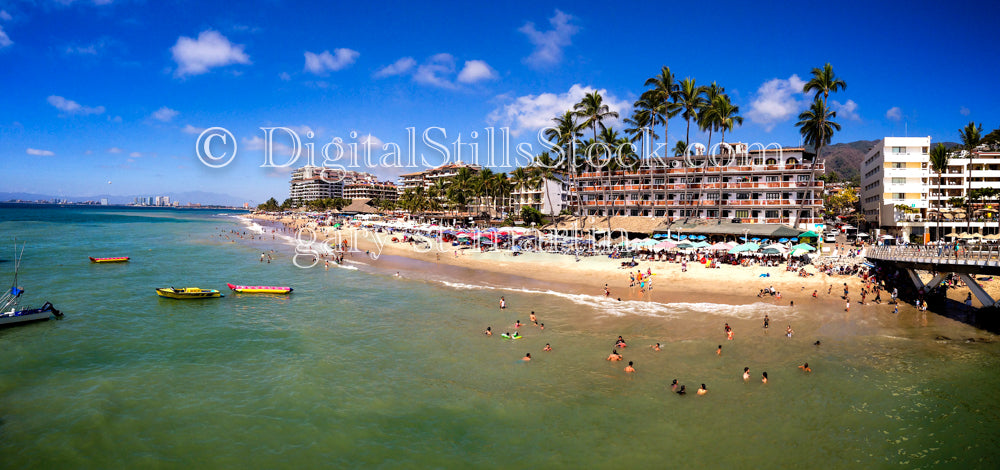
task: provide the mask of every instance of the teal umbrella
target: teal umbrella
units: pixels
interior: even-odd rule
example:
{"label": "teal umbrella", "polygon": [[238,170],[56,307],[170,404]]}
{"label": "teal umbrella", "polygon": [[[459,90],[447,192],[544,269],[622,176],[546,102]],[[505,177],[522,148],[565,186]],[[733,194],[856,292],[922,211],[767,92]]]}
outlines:
{"label": "teal umbrella", "polygon": [[746,243],[738,245],[727,252],[731,254],[745,252],[751,252],[756,251],[760,249],[760,244],[749,242],[751,243]]}
{"label": "teal umbrella", "polygon": [[797,237],[799,238],[817,238],[820,236],[819,235],[812,231],[807,231],[803,233],[802,233]]}
{"label": "teal umbrella", "polygon": [[802,243],[792,246],[792,250],[800,250],[811,251],[815,251],[816,248],[808,244]]}

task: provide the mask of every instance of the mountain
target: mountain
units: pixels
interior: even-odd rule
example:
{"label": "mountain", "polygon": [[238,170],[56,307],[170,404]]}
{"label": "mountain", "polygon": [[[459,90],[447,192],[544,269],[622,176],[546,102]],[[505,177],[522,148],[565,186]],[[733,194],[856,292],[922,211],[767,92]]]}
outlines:
{"label": "mountain", "polygon": [[[858,141],[829,145],[823,148],[821,159],[826,159],[826,165],[825,172],[828,174],[835,171],[841,180],[851,180],[855,179],[860,180],[860,170],[864,157],[874,146],[879,140],[866,141],[868,140],[860,140]],[[943,142],[948,149],[960,144],[952,142]],[[933,141],[932,144],[937,145]]]}
{"label": "mountain", "polygon": [[125,196],[104,194],[88,196],[61,196],[31,193],[15,192],[0,192],[0,201],[17,200],[25,200],[32,201],[41,200],[50,201],[54,199],[65,199],[71,202],[98,201],[106,198],[110,204],[128,204],[133,203],[136,197],[168,196],[172,202],[176,201],[183,205],[194,203],[205,205],[241,206],[245,202],[249,202],[254,206],[258,202],[226,194],[198,191],[189,191],[187,192],[169,192],[160,194],[144,195],[131,195]]}

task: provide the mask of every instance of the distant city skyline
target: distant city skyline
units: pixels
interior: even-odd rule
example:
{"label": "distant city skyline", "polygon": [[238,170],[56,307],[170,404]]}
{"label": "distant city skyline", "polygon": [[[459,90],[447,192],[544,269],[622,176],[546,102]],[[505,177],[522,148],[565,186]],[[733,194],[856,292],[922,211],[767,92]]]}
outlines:
{"label": "distant city skyline", "polygon": [[[989,89],[1000,69],[991,55],[997,44],[992,23],[1000,11],[998,4],[916,2],[904,6],[844,1],[826,9],[810,4],[767,6],[737,2],[713,2],[711,10],[681,11],[676,5],[660,4],[612,12],[605,3],[585,2],[569,5],[452,3],[383,5],[246,2],[236,10],[220,2],[43,1],[36,3],[0,0],[0,67],[0,83],[7,92],[0,113],[0,157],[8,174],[0,191],[39,193],[60,197],[150,195],[187,191],[227,194],[256,203],[288,197],[290,171],[307,163],[304,157],[287,168],[262,168],[266,135],[260,127],[292,128],[322,164],[321,148],[339,137],[348,155],[370,138],[377,158],[385,143],[397,143],[405,154],[410,141],[432,167],[442,162],[438,149],[422,143],[423,131],[448,148],[458,139],[478,144],[481,164],[487,163],[487,128],[495,127],[493,152],[503,153],[501,127],[510,129],[510,156],[518,158],[517,144],[532,142],[532,153],[542,152],[535,133],[589,91],[600,90],[607,104],[627,117],[646,80],[667,65],[679,77],[724,86],[746,121],[725,140],[794,146],[801,142],[795,120],[811,99],[800,91],[812,68],[829,63],[848,86],[828,98],[842,128],[832,143],[896,136],[930,136],[933,142],[958,141],[958,129],[970,121],[982,123],[985,133],[999,126],[1000,95]],[[231,132],[239,148],[236,158],[225,168],[213,169],[201,163],[194,150],[200,133],[215,125]],[[354,168],[390,181],[413,167]],[[667,148],[685,136],[686,122],[680,116],[671,120]],[[279,131],[275,138],[275,162],[284,162],[291,139]],[[707,135],[691,128],[692,142],[707,142]],[[608,124],[621,131],[620,119]]]}

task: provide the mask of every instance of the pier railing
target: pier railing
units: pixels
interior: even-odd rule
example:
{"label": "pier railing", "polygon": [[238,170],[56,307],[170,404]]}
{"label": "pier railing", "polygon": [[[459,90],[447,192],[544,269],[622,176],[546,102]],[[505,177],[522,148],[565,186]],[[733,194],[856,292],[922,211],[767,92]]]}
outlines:
{"label": "pier railing", "polygon": [[876,246],[868,249],[865,256],[870,259],[927,264],[988,266],[993,267],[1000,266],[1000,245],[960,246],[958,250],[951,246],[946,245],[938,246]]}

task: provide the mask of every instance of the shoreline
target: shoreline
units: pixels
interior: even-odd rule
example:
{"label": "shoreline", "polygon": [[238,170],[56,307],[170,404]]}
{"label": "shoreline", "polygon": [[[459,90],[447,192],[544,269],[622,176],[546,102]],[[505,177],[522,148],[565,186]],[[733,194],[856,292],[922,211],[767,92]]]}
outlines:
{"label": "shoreline", "polygon": [[[380,270],[404,263],[383,256],[397,257],[429,264],[428,268],[465,268],[471,273],[487,274],[491,278],[509,277],[525,279],[536,286],[569,294],[582,294],[603,297],[606,283],[613,299],[649,301],[664,304],[680,302],[705,302],[707,296],[714,303],[742,305],[760,302],[788,306],[792,303],[802,306],[817,302],[843,305],[842,292],[843,284],[847,283],[850,293],[857,295],[864,283],[858,276],[829,276],[823,273],[801,278],[796,271],[786,271],[784,265],[771,267],[722,265],[716,269],[710,269],[697,262],[689,263],[687,272],[682,272],[680,263],[661,261],[639,261],[637,266],[626,269],[620,267],[625,260],[602,257],[582,257],[578,263],[572,256],[552,253],[524,252],[516,257],[507,251],[478,252],[470,249],[418,251],[409,243],[391,242],[393,236],[386,233],[375,233],[380,243],[358,234],[362,231],[352,228],[313,228],[317,236],[317,242],[351,240],[361,252],[370,250],[380,254],[379,259],[358,261],[358,254],[354,253],[354,260]],[[307,226],[306,222],[290,217],[258,216],[247,218],[270,226],[277,224],[293,231]],[[654,273],[652,290],[641,294],[638,287],[629,288],[629,274],[640,270],[645,274],[649,269]],[[758,291],[771,286],[781,293],[781,299],[772,296],[758,297]],[[885,298],[881,305],[869,303],[858,307],[892,309]],[[817,291],[817,299],[812,298],[813,290]],[[770,277],[759,277],[766,272]]]}

